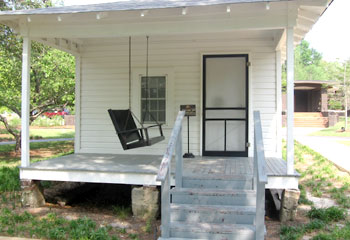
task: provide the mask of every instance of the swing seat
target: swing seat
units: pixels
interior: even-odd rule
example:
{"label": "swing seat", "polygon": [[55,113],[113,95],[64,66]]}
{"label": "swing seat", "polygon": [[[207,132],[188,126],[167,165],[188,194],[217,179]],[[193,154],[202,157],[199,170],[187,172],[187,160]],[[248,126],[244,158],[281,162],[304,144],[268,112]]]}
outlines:
{"label": "swing seat", "polygon": [[[108,112],[115,128],[117,134],[124,150],[148,146],[155,144],[165,139],[163,133],[162,128],[162,124],[158,124],[145,127],[142,126],[141,128],[137,128],[133,115],[130,109],[122,110],[116,110],[108,109]],[[148,128],[149,129],[155,127],[159,127],[160,136],[149,138]]]}

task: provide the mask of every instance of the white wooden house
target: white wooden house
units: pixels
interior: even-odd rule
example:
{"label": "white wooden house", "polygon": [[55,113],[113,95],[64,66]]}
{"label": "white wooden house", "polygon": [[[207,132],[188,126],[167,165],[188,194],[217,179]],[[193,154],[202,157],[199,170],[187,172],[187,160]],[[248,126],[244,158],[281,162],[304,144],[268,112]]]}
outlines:
{"label": "white wooden house", "polygon": [[[190,150],[197,158],[184,160],[184,172],[182,176],[182,157],[177,159],[176,182],[181,187],[190,183],[185,183],[186,174],[194,174],[198,179],[190,179],[191,184],[202,180],[199,175],[212,174],[210,182],[216,182],[222,176],[255,176],[255,187],[264,183],[265,165],[258,167],[257,175],[253,174],[254,162],[259,163],[258,156],[266,155],[266,189],[298,189],[298,174],[294,171],[293,124],[294,47],[306,34],[330,4],[331,0],[214,0],[192,1],[178,0],[146,1],[129,0],[120,2],[92,5],[0,12],[0,22],[13,28],[24,38],[22,85],[22,116],[29,116],[29,99],[30,41],[37,41],[73,54],[76,59],[76,121],[75,154],[34,164],[29,162],[29,135],[28,118],[22,117],[23,128],[21,179],[115,183],[139,185],[160,185],[163,181],[162,207],[170,206],[164,203],[169,195],[167,185],[168,159],[163,158],[161,170],[156,178],[163,155],[166,151],[169,140],[180,105],[190,104],[196,105],[197,115],[190,118]],[[142,106],[142,78],[146,73],[146,36],[149,36],[149,73],[151,88],[157,94],[150,96],[150,106],[157,119],[164,124],[163,129],[166,140],[152,146],[123,151],[108,114],[107,109],[126,109],[130,106],[135,115],[141,118]],[[288,116],[287,133],[287,163],[282,160],[282,135],[281,64],[287,59]],[[163,236],[189,236],[174,234],[181,231],[181,226],[173,224],[166,207],[162,213]],[[259,134],[255,130],[253,113],[260,110],[263,141],[264,145],[256,146],[260,143]],[[254,231],[257,239],[261,239],[261,218],[256,217]],[[182,144],[187,151],[187,124],[183,124]],[[254,188],[258,193],[257,198],[263,198],[262,191]],[[174,140],[180,133],[174,128]],[[256,216],[264,214],[256,207]],[[131,69],[129,82],[129,56],[131,60]],[[131,54],[129,54],[129,37],[131,37]]]}

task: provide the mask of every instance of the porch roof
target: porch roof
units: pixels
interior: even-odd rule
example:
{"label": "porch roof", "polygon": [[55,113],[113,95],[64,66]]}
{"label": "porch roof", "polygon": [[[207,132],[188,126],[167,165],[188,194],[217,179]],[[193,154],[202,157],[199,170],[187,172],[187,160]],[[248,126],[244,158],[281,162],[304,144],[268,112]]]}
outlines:
{"label": "porch roof", "polygon": [[158,9],[170,8],[187,7],[204,6],[224,4],[248,3],[257,2],[270,2],[289,1],[287,0],[200,0],[202,1],[194,0],[145,0],[141,1],[137,0],[129,0],[125,1],[121,1],[109,3],[96,4],[88,5],[82,5],[59,7],[54,7],[37,9],[33,9],[10,11],[6,11],[0,12],[0,16],[3,15],[24,15],[47,14],[63,14],[76,13],[97,12],[118,11],[135,10]]}
{"label": "porch roof", "polygon": [[[332,1],[328,0],[217,0],[188,1],[183,0],[128,0],[109,3],[80,6],[74,6],[33,9],[0,12],[0,22],[12,28],[21,35],[65,51],[75,54],[79,54],[80,48],[88,38],[101,38],[139,36],[209,33],[240,31],[273,30],[274,32],[272,36],[278,49],[282,50],[282,58],[285,58],[285,35],[282,31],[288,27],[294,27],[294,45],[298,44],[317,21]],[[188,12],[182,13],[184,7],[188,8]]]}

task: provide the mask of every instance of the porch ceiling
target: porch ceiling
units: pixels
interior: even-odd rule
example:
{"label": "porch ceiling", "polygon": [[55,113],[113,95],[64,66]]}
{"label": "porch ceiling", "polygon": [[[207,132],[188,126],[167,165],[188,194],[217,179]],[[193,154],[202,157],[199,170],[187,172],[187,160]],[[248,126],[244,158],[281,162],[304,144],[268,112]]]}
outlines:
{"label": "porch ceiling", "polygon": [[[24,36],[28,36],[34,39],[65,39],[73,43],[82,44],[85,38],[124,37],[129,36],[162,35],[227,32],[238,30],[250,30],[283,29],[288,26],[292,25],[296,26],[296,41],[303,37],[317,20],[328,4],[329,0],[301,0],[297,1],[273,0],[223,0],[189,1],[156,1],[152,0],[146,1],[136,1],[129,0],[115,3],[81,6],[5,12],[0,12],[0,22],[13,28]],[[275,36],[281,38],[282,33]]]}

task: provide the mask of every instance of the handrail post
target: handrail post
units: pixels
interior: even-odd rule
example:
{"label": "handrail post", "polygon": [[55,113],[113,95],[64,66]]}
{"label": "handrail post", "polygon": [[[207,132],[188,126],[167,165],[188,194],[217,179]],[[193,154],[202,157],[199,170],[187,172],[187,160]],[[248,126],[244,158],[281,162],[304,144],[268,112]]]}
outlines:
{"label": "handrail post", "polygon": [[179,132],[177,140],[175,152],[176,162],[175,182],[175,186],[178,187],[182,187],[183,173],[183,158],[182,139],[182,127],[181,125]]}
{"label": "handrail post", "polygon": [[265,218],[265,185],[267,182],[267,176],[265,166],[266,165],[265,160],[263,139],[261,123],[260,114],[258,111],[254,111],[254,185],[256,192],[256,209],[255,224],[256,230],[255,235],[255,239],[258,240],[264,239],[265,231],[265,226],[264,222]]}
{"label": "handrail post", "polygon": [[170,237],[170,178],[171,174],[170,169],[170,165],[169,167],[166,176],[165,180],[162,182],[161,189],[161,233],[162,237],[166,238]]}

